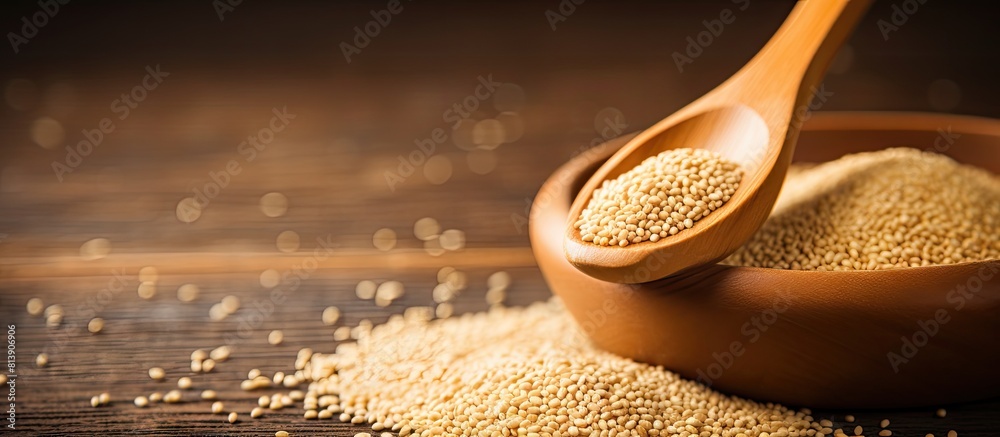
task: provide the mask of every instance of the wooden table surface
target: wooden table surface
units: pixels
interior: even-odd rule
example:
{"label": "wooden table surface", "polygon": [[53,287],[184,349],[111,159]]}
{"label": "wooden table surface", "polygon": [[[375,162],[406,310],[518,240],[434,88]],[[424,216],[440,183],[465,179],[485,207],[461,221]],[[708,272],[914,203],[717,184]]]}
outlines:
{"label": "wooden table surface", "polygon": [[[418,60],[409,56],[402,35],[377,40],[350,67],[338,56],[343,32],[332,32],[322,46],[301,48],[297,22],[273,18],[270,11],[246,2],[223,22],[236,36],[205,37],[220,23],[204,1],[162,20],[131,23],[132,38],[151,44],[144,51],[130,45],[120,57],[105,53],[83,29],[110,24],[128,11],[63,13],[64,27],[31,41],[0,80],[29,79],[23,111],[4,104],[0,133],[0,319],[16,333],[16,429],[32,435],[148,434],[153,435],[271,435],[282,428],[296,435],[351,435],[365,428],[302,418],[301,404],[251,420],[248,413],[261,393],[240,391],[239,382],[252,367],[268,373],[290,370],[299,347],[332,353],[334,327],[324,326],[319,316],[325,307],[336,304],[345,313],[338,325],[354,326],[363,318],[378,323],[409,306],[431,304],[437,269],[448,265],[469,273],[470,287],[455,301],[458,312],[485,310],[486,276],[501,269],[513,275],[507,305],[522,305],[551,296],[531,254],[524,221],[535,190],[552,170],[591,143],[645,126],[716,84],[756,50],[790,6],[758,9],[691,72],[680,76],[667,56],[624,62],[640,50],[627,41],[604,41],[623,50],[608,55],[621,62],[607,64],[574,47],[613,6],[588,2],[555,34],[547,27],[540,4],[516,4],[517,13],[535,11],[529,30],[511,30],[506,41],[466,23],[460,28],[485,52],[465,53],[453,65],[438,51]],[[888,417],[893,436],[943,436],[953,428],[960,436],[993,435],[1000,422],[1000,400],[949,406],[947,418],[935,417],[936,406],[903,411],[813,411],[848,431],[863,425],[866,435],[877,435],[879,421]],[[883,62],[864,57],[885,48],[863,49],[876,37],[875,16],[855,41],[859,74],[832,76],[830,86],[838,92],[828,108],[881,109],[875,102],[894,101],[918,110],[928,103],[900,97],[928,87],[922,76],[900,78],[900,83],[874,78],[872,65],[924,65],[931,56],[921,52]],[[448,110],[472,98],[478,103],[469,120],[488,120],[507,109],[523,121],[524,135],[489,151],[470,152],[456,146]],[[385,179],[438,128],[448,137],[432,154],[450,163],[452,175],[441,185],[430,182],[420,161],[412,174],[391,188]],[[412,233],[415,220],[435,217],[443,228],[464,231],[465,248],[434,257]],[[58,178],[52,163],[66,161],[65,146],[79,143],[108,116],[116,126],[76,168]],[[232,161],[240,166],[191,224],[178,219],[177,203],[209,185]],[[319,266],[298,285],[280,284],[290,298],[271,309],[265,304],[271,291],[259,282],[264,270],[292,271],[313,260]],[[407,296],[384,309],[354,296],[354,286],[363,279],[403,281]],[[124,120],[112,108],[119,96],[141,83],[148,65],[170,73]],[[180,404],[135,408],[133,397],[171,389],[179,376],[191,376],[195,385]],[[233,356],[209,374],[190,373],[189,353],[226,344],[233,342]],[[275,109],[295,115],[251,161],[239,143],[269,126]],[[28,316],[24,305],[32,296],[63,307],[67,314],[60,328],[47,328],[43,318]],[[655,38],[682,42],[701,17],[731,2],[679,6],[694,24]],[[64,131],[53,148],[42,148],[32,139],[41,117],[51,117]],[[241,418],[229,425],[196,395],[209,387]],[[209,308],[227,294],[240,297],[242,309],[222,322],[209,320]],[[161,36],[166,28],[180,28],[181,19],[194,35],[182,41],[191,53],[180,57]],[[137,295],[139,268],[157,268],[156,297],[146,301]],[[287,212],[275,218],[263,214],[260,197],[273,191],[288,198]],[[398,16],[400,35],[432,20],[435,9],[419,11],[413,2],[413,16]],[[986,116],[1000,116],[982,93],[969,92],[961,107]],[[369,3],[336,13],[338,31],[363,22]],[[372,235],[379,228],[393,228],[399,242],[388,253],[373,248]],[[276,249],[277,234],[289,230],[299,234],[302,247],[291,254]],[[85,241],[107,239],[111,251],[95,260],[80,251]],[[314,4],[291,7],[310,29],[322,26]],[[179,302],[175,290],[187,282],[201,288],[197,300]],[[484,98],[476,98],[476,87],[488,78],[506,84]],[[254,47],[225,59],[227,45],[249,39]],[[74,50],[74,34],[89,42],[93,63]],[[167,382],[151,382],[145,371],[154,365],[167,369]],[[94,314],[106,320],[103,332],[92,336],[85,327]],[[107,390],[113,404],[93,409],[89,398]],[[266,335],[275,328],[284,331],[284,344],[269,346]],[[494,159],[496,167],[482,175],[471,170],[469,157],[484,166]],[[993,62],[980,56],[956,57],[955,65]],[[417,39],[446,43],[447,34],[417,33]],[[275,26],[266,38],[244,20]],[[34,358],[44,350],[51,358],[48,367],[36,368]],[[314,248],[332,246],[329,257],[315,258]],[[858,423],[844,423],[844,414],[855,414]],[[548,50],[523,41],[546,41]],[[122,281],[121,292],[108,288]]]}

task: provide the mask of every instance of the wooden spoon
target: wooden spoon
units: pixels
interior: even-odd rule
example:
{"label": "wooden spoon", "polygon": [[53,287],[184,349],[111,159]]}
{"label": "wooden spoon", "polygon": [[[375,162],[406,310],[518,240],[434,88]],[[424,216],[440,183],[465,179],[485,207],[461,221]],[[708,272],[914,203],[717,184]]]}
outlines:
{"label": "wooden spoon", "polygon": [[[720,86],[636,136],[594,173],[576,198],[570,211],[564,241],[565,257],[578,269],[595,278],[620,283],[639,283],[658,279],[695,267],[712,264],[726,257],[743,244],[766,220],[777,197],[793,153],[797,137],[818,83],[835,53],[870,4],[870,0],[800,0],[776,34],[748,64]],[[584,241],[574,224],[598,187],[606,180],[615,178],[648,158],[666,150],[685,147],[711,150],[741,165],[744,175],[739,187],[728,202],[684,231],[655,242],[647,241],[622,247],[603,246]]]}

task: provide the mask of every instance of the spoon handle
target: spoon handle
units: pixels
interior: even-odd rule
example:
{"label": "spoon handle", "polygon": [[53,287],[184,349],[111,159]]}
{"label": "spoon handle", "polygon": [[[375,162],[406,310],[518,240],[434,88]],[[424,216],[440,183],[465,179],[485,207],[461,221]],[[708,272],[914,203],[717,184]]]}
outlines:
{"label": "spoon handle", "polygon": [[871,0],[800,0],[775,34],[758,54],[735,76],[733,85],[738,89],[743,101],[761,112],[770,112],[784,105],[769,105],[768,95],[780,99],[794,92],[796,96],[794,109],[808,104],[816,86],[821,79],[837,51],[871,4]]}

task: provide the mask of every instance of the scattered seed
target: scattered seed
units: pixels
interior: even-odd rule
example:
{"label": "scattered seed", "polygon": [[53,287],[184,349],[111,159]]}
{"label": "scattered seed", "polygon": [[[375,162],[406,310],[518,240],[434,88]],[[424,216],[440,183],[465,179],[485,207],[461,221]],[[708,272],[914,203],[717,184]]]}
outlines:
{"label": "scattered seed", "polygon": [[191,361],[190,366],[191,371],[197,373],[198,373],[202,372],[203,368],[203,362],[201,361]]}
{"label": "scattered seed", "polygon": [[855,417],[852,415],[846,415],[845,417],[845,421],[849,423],[853,423],[855,421]]}
{"label": "scattered seed", "polygon": [[383,251],[388,251],[395,247],[397,240],[395,231],[388,228],[383,228],[376,231],[373,236],[373,244],[376,249]]}
{"label": "scattered seed", "polygon": [[259,282],[262,287],[269,289],[273,288],[280,284],[281,280],[281,273],[274,269],[267,269],[262,272],[259,277]]}
{"label": "scattered seed", "polygon": [[378,300],[379,298],[390,302],[403,296],[405,292],[404,286],[401,282],[392,280],[394,281],[387,281],[381,284],[377,287],[375,296]]}
{"label": "scattered seed", "polygon": [[221,303],[216,303],[211,306],[209,312],[209,316],[210,320],[215,321],[222,321],[230,315],[223,307]]}
{"label": "scattered seed", "polygon": [[109,393],[107,392],[103,392],[98,396],[101,404],[106,405],[110,403],[111,401],[111,397]]}
{"label": "scattered seed", "polygon": [[271,192],[262,196],[260,200],[260,208],[264,215],[268,217],[274,218],[282,216],[287,212],[288,206],[288,201],[287,197],[280,193],[276,192]]}
{"label": "scattered seed", "polygon": [[39,298],[32,298],[27,301],[26,307],[27,311],[30,315],[35,316],[41,315],[44,309],[44,302]]}
{"label": "scattered seed", "polygon": [[47,354],[45,353],[41,353],[37,355],[35,362],[38,367],[43,368],[47,366],[49,362],[49,358]]}
{"label": "scattered seed", "polygon": [[146,407],[149,403],[149,400],[144,396],[139,396],[134,399],[134,405],[137,407],[142,408]]}
{"label": "scattered seed", "polygon": [[256,407],[251,410],[250,417],[253,418],[258,418],[264,415],[264,411],[263,409],[259,407]]}
{"label": "scattered seed", "polygon": [[455,251],[464,248],[465,244],[465,233],[460,230],[450,229],[452,230],[447,230],[442,233],[439,239],[440,246],[444,249],[450,251]]}
{"label": "scattered seed", "polygon": [[491,305],[497,305],[501,304],[505,301],[506,297],[506,291],[501,288],[492,288],[487,291],[485,298],[487,303]]}
{"label": "scattered seed", "polygon": [[424,217],[416,221],[414,225],[414,236],[420,240],[425,241],[438,238],[441,230],[439,223],[434,218]]}
{"label": "scattered seed", "polygon": [[943,408],[941,408],[936,411],[936,413],[937,417],[942,418],[946,417],[947,413],[947,411]]}
{"label": "scattered seed", "polygon": [[175,403],[179,403],[182,399],[182,393],[177,390],[171,390],[165,394],[163,398],[163,402],[171,404]]}
{"label": "scattered seed", "polygon": [[951,430],[947,432],[947,437],[957,437],[958,435],[957,431]]}
{"label": "scattered seed", "polygon": [[337,328],[334,332],[334,341],[344,341],[350,339],[351,335],[351,328],[346,326],[342,326]]}
{"label": "scattered seed", "polygon": [[149,402],[154,403],[161,402],[163,399],[163,394],[160,392],[154,392],[150,394],[148,398]]}
{"label": "scattered seed", "polygon": [[280,345],[283,340],[283,332],[280,330],[274,330],[269,333],[267,340],[269,344],[274,345]]}
{"label": "scattered seed", "polygon": [[275,437],[289,437],[290,434],[286,431],[282,430],[280,430],[275,433]]}
{"label": "scattered seed", "polygon": [[318,419],[325,420],[331,419],[333,417],[333,413],[327,410],[320,410],[317,415]]}
{"label": "scattered seed", "polygon": [[229,347],[224,345],[213,349],[210,353],[210,357],[217,362],[223,362],[229,358],[231,351]]}
{"label": "scattered seed", "polygon": [[63,318],[63,314],[53,314],[46,317],[46,326],[50,328],[57,328],[61,325]]}
{"label": "scattered seed", "polygon": [[455,297],[457,293],[451,286],[446,283],[436,285],[432,292],[432,299],[437,303],[442,303],[451,301]]}
{"label": "scattered seed", "polygon": [[197,349],[191,353],[190,358],[193,361],[202,361],[209,357],[209,353],[202,349]]}
{"label": "scattered seed", "polygon": [[156,282],[158,279],[158,272],[156,268],[152,266],[145,266],[140,269],[138,274],[138,278],[140,282]]}
{"label": "scattered seed", "polygon": [[303,417],[308,420],[315,419],[319,418],[318,417],[318,412],[315,410],[306,410]]}
{"label": "scattered seed", "polygon": [[5,384],[7,383],[8,379],[9,378],[5,375],[7,374],[0,374],[0,385]]}
{"label": "scattered seed", "polygon": [[448,318],[452,316],[454,310],[452,304],[448,303],[442,303],[436,306],[435,313],[436,317],[442,319]]}
{"label": "scattered seed", "polygon": [[300,237],[295,231],[287,230],[279,234],[276,239],[276,246],[279,251],[286,253],[294,253],[300,248]]}
{"label": "scattered seed", "polygon": [[216,365],[216,361],[210,358],[205,360],[202,363],[202,372],[207,373],[209,373],[213,371]]}
{"label": "scattered seed", "polygon": [[324,324],[329,326],[336,324],[340,317],[341,313],[338,307],[334,306],[330,306],[325,309],[322,314],[322,320]]}
{"label": "scattered seed", "polygon": [[180,286],[177,290],[177,298],[182,302],[191,302],[195,300],[198,296],[200,291],[198,286],[194,284],[185,284]]}
{"label": "scattered seed", "polygon": [[882,421],[881,419],[880,426],[881,428],[885,428],[889,426],[890,422],[888,419],[883,419]]}
{"label": "scattered seed", "polygon": [[505,290],[509,287],[511,282],[511,278],[510,274],[504,271],[499,271],[490,275],[487,280],[487,286],[488,290],[500,289]]}
{"label": "scattered seed", "polygon": [[205,390],[201,392],[201,399],[206,400],[213,400],[217,398],[217,392],[214,390],[208,389],[210,390]]}
{"label": "scattered seed", "polygon": [[253,368],[255,369],[251,369],[248,373],[248,379],[252,380],[261,375],[261,371],[259,369]]}
{"label": "scattered seed", "polygon": [[100,399],[99,396],[93,396],[90,401],[91,406],[96,408],[97,407],[101,405]]}
{"label": "scattered seed", "polygon": [[884,429],[880,430],[878,435],[881,437],[887,437],[892,436],[892,431],[887,429]]}
{"label": "scattered seed", "polygon": [[192,381],[190,377],[181,377],[180,379],[179,377],[177,384],[178,388],[186,390],[186,389],[190,389],[192,386]]}
{"label": "scattered seed", "polygon": [[214,414],[220,414],[224,411],[224,406],[223,402],[219,401],[217,401],[212,404],[211,408],[211,412]]}
{"label": "scattered seed", "polygon": [[231,423],[232,424],[237,422],[238,418],[238,416],[236,412],[230,412],[227,419],[229,423]]}
{"label": "scattered seed", "polygon": [[91,318],[89,323],[87,323],[87,330],[92,334],[96,334],[101,331],[104,327],[104,318],[96,317],[92,319]]}
{"label": "scattered seed", "polygon": [[241,303],[240,299],[236,296],[228,295],[223,297],[220,303],[221,309],[228,315],[232,314],[239,310]]}
{"label": "scattered seed", "polygon": [[47,317],[54,315],[58,315],[61,316],[65,315],[64,310],[61,305],[57,304],[53,304],[45,308],[44,312],[44,316]]}
{"label": "scattered seed", "polygon": [[373,299],[376,293],[377,289],[377,284],[370,280],[362,280],[357,284],[356,289],[356,296],[361,299],[366,300]]}
{"label": "scattered seed", "polygon": [[139,297],[145,300],[152,299],[156,294],[156,283],[147,281],[140,283],[137,289],[137,293]]}
{"label": "scattered seed", "polygon": [[854,432],[855,435],[862,435],[863,431],[862,425],[861,427],[860,425],[855,427]]}

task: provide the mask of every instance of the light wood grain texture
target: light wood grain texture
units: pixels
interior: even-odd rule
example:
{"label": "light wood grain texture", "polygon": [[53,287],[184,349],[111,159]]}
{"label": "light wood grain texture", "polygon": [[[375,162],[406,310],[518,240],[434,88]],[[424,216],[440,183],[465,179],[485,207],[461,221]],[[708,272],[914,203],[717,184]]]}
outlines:
{"label": "light wood grain texture", "polygon": [[[1000,391],[1000,377],[994,367],[1000,356],[1000,343],[995,333],[1000,329],[1000,260],[877,271],[811,272],[717,265],[639,285],[600,281],[577,270],[562,257],[560,231],[578,189],[609,154],[629,139],[613,141],[604,152],[578,157],[557,171],[541,190],[550,201],[531,210],[532,246],[546,280],[597,344],[619,354],[661,365],[716,388],[757,399],[826,407],[889,407],[926,406],[988,398]],[[821,162],[847,154],[903,145],[933,151],[942,126],[960,135],[961,141],[939,151],[959,161],[1000,173],[1000,121],[969,117],[921,114],[845,114],[816,118],[816,124],[806,125],[796,161]],[[641,268],[655,271],[660,259],[651,256]],[[894,364],[889,353],[898,355]]]}
{"label": "light wood grain texture", "polygon": [[[759,54],[731,78],[712,91],[634,137],[591,176],[572,205],[565,230],[565,255],[569,262],[587,274],[602,280],[625,283],[645,282],[718,261],[738,248],[760,227],[772,208],[794,150],[802,118],[827,65],[868,6],[870,0],[803,0],[798,3],[782,26]],[[597,189],[605,180],[612,179],[634,167],[650,156],[675,148],[694,148],[711,150],[741,165],[744,175],[739,188],[729,201],[689,229],[655,242],[644,242],[623,247],[602,246],[584,241],[575,223]],[[653,257],[659,259],[655,264],[647,263]],[[636,276],[641,267],[643,276]]]}

